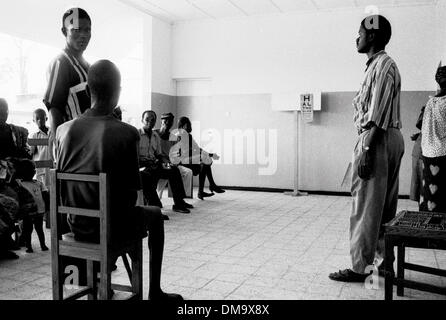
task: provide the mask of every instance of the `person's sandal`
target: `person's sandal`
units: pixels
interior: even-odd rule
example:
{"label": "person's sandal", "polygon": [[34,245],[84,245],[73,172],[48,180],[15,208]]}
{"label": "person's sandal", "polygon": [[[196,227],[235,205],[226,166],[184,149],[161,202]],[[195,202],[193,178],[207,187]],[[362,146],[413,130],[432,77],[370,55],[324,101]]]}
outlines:
{"label": "person's sandal", "polygon": [[329,276],[330,279],[335,281],[348,282],[364,282],[369,275],[367,274],[360,274],[355,272],[350,269],[347,269],[343,270],[339,270],[338,272],[332,273]]}

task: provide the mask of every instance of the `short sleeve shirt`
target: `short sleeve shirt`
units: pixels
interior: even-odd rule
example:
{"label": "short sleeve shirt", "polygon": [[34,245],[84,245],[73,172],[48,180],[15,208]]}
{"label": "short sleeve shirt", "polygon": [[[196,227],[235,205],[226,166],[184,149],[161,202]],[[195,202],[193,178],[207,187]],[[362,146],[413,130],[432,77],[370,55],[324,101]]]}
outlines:
{"label": "short sleeve shirt", "polygon": [[[51,159],[51,154],[48,146],[34,146],[30,148],[33,155],[33,160],[36,161],[43,160],[47,160]],[[31,139],[48,139],[49,137],[48,133],[46,133],[41,130],[35,132],[31,135],[30,136]]]}
{"label": "short sleeve shirt", "polygon": [[401,81],[400,73],[396,64],[384,51],[380,51],[373,56],[368,62],[366,71],[363,82],[360,89],[353,102],[354,110],[354,123],[359,133],[370,128],[372,123],[384,130],[391,128],[401,128],[400,103]]}
{"label": "short sleeve shirt", "polygon": [[52,108],[58,108],[62,114],[64,122],[77,118],[87,110],[91,105],[90,98],[87,93],[86,88],[89,65],[83,65],[72,55],[66,49],[62,53],[53,60],[49,67],[48,74],[48,84],[43,101],[49,111]]}

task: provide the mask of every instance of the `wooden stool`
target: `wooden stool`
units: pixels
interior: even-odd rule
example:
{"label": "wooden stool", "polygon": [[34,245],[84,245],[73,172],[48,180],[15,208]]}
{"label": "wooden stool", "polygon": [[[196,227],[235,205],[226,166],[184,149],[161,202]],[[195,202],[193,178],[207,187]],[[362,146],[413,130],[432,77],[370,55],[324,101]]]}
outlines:
{"label": "wooden stool", "polygon": [[[446,250],[446,231],[445,227],[446,217],[446,213],[402,211],[390,222],[385,225],[385,266],[386,270],[385,275],[385,300],[392,300],[393,296],[393,284],[397,285],[397,296],[404,296],[404,288],[410,288],[433,293],[446,295],[446,287],[442,287],[433,285],[404,279],[404,270],[411,270],[446,277],[446,270],[439,269],[405,262],[405,247],[428,249]],[[394,246],[398,246],[397,265],[397,275],[395,279],[393,272],[389,272],[393,269],[393,263],[392,259]]]}

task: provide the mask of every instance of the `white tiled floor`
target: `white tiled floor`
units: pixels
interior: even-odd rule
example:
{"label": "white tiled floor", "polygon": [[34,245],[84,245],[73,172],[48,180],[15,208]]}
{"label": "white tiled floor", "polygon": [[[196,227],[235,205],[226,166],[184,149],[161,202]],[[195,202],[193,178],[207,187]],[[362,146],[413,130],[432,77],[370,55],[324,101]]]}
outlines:
{"label": "white tiled floor", "polygon": [[[383,299],[384,294],[382,277],[377,290],[368,290],[361,284],[336,283],[328,279],[328,273],[350,267],[348,229],[351,201],[350,197],[310,196],[293,198],[284,194],[236,191],[228,191],[202,201],[195,199],[188,201],[196,206],[189,215],[171,212],[171,199],[163,199],[164,211],[171,219],[165,222],[166,243],[162,277],[162,286],[165,291],[181,293],[185,299],[213,300],[220,299],[239,300],[244,299],[298,300],[319,299]],[[34,254],[26,254],[23,250],[18,252],[20,259],[13,261],[0,261],[0,299],[51,299],[51,285],[50,252],[40,252],[35,234]],[[444,251],[407,249],[408,260],[446,269],[446,255]],[[440,285],[446,285],[446,279],[407,271],[407,278],[422,280]],[[446,297],[413,290],[406,290],[406,297],[397,299],[445,299]],[[144,297],[147,298],[148,278],[148,249],[144,243]],[[124,284],[127,280],[124,268],[120,260],[117,271],[113,273],[113,279]],[[399,210],[408,209],[416,210],[416,203],[408,200],[399,200]],[[45,230],[49,246],[49,230]]]}

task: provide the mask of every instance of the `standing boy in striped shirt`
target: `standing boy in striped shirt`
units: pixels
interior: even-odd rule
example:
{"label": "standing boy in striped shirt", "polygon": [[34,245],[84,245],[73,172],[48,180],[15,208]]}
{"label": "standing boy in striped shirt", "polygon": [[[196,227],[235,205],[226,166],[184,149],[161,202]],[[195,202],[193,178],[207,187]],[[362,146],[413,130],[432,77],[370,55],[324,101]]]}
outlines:
{"label": "standing boy in striped shirt", "polygon": [[66,46],[61,54],[56,57],[50,65],[49,70],[48,84],[43,101],[48,109],[50,117],[50,150],[52,150],[52,143],[58,126],[65,122],[76,118],[90,107],[90,99],[86,88],[89,65],[83,57],[83,53],[88,46],[91,36],[91,20],[87,12],[80,8],[72,8],[65,12],[62,19],[62,32],[66,39]]}
{"label": "standing boy in striped shirt", "polygon": [[352,282],[363,282],[369,274],[376,258],[380,261],[383,256],[383,230],[382,225],[390,221],[396,214],[398,197],[399,181],[399,171],[402,157],[404,153],[404,141],[401,133],[400,102],[401,80],[396,63],[384,51],[391,38],[392,30],[389,21],[382,16],[374,15],[364,19],[361,24],[357,41],[357,49],[359,53],[366,54],[369,58],[362,87],[353,101],[354,111],[354,122],[359,135],[355,148],[353,158],[352,192],[353,202],[350,223],[350,252],[352,260],[352,269],[341,270],[329,275],[330,279],[337,281]]}

